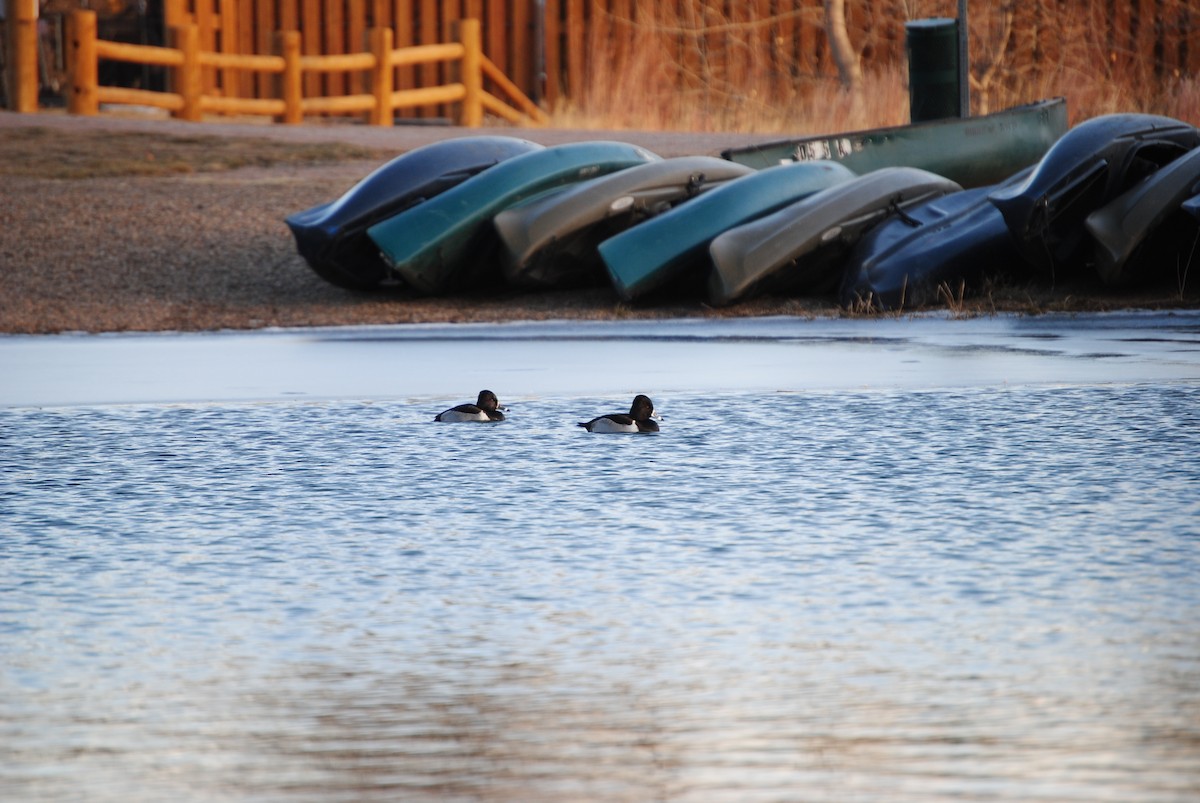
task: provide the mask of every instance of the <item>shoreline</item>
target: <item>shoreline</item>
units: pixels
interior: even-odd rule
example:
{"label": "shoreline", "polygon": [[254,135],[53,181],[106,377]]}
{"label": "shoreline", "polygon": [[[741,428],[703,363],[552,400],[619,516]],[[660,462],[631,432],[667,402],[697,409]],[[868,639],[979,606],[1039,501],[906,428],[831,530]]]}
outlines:
{"label": "shoreline", "polygon": [[0,387],[0,409],[107,405],[360,401],[371,403],[452,398],[482,387],[493,388],[506,403],[553,397],[625,397],[651,388],[657,401],[724,393],[846,393],[1197,382],[1200,375],[1200,310],[1186,313],[1067,314],[959,319],[945,314],[874,320],[770,318],[522,322],[486,326],[447,324],[280,329],[251,331],[0,336],[0,373],[20,379]]}
{"label": "shoreline", "polygon": [[[828,297],[761,297],[727,308],[711,308],[699,298],[659,298],[645,304],[624,304],[610,288],[422,298],[395,291],[361,294],[334,287],[317,277],[298,255],[283,217],[339,196],[391,155],[446,137],[494,134],[523,137],[546,144],[612,138],[637,144],[663,155],[712,154],[729,145],[779,136],[500,128],[468,129],[434,126],[371,127],[343,124],[289,126],[235,123],[189,123],[153,118],[0,112],[0,161],[19,162],[24,174],[5,173],[0,217],[0,334],[40,334],[74,332],[189,332],[304,327],[565,320],[569,321],[784,316],[834,319],[851,315]],[[1117,292],[1088,281],[1050,288],[1031,284],[994,286],[985,294],[950,305],[951,313],[966,316],[999,313],[1091,312],[1133,309],[1162,310],[1200,308],[1200,288],[1181,293],[1167,286]],[[78,178],[43,178],[63,158],[59,150],[7,152],[38,129],[60,148],[73,148],[103,167],[104,149],[113,143],[146,142],[144,160],[161,163],[176,145],[221,141],[253,159],[265,142],[276,143],[282,162],[217,170],[202,163],[155,175],[95,175]],[[371,157],[296,163],[287,154],[315,143],[356,146]]]}

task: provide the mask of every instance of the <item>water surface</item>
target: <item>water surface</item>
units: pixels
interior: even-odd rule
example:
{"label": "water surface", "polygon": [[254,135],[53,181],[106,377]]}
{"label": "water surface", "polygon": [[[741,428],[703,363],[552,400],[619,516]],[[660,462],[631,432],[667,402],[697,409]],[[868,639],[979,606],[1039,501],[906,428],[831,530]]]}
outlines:
{"label": "water surface", "polygon": [[631,388],[651,393],[665,417],[659,436],[590,436],[573,423],[627,406],[631,394],[497,393],[514,408],[503,425],[434,425],[432,415],[478,390],[449,396],[89,405],[0,408],[0,729],[2,797],[19,801],[260,800],[708,801],[801,800],[1194,801],[1200,785],[1200,382],[1132,381],[779,391]]}

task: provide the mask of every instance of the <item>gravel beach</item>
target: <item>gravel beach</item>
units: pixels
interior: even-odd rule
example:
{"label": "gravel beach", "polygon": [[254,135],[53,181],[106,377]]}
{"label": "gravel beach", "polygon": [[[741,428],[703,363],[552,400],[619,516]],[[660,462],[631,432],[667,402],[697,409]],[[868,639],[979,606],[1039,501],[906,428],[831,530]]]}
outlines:
{"label": "gravel beach", "polygon": [[[296,253],[284,216],[337,197],[389,157],[444,137],[495,134],[524,137],[547,145],[580,140],[615,139],[640,145],[663,156],[714,154],[731,145],[777,137],[736,135],[427,126],[376,128],[342,123],[293,126],[232,123],[191,124],[157,118],[73,117],[54,112],[30,115],[0,111],[0,182],[0,333],[23,333],[200,330],[396,323],[696,316],[843,315],[830,299],[764,298],[719,311],[694,298],[647,305],[624,305],[610,289],[420,299],[395,291],[363,295],[333,287],[316,276]],[[271,145],[284,156],[266,166],[231,167],[188,166],[147,175],[105,174],[103,144],[137,137],[163,141],[163,154],[194,139],[202,147],[214,137],[235,144],[243,155]],[[1059,288],[1003,288],[961,311],[1195,307],[1200,295],[1169,287],[1118,296],[1094,287]],[[92,167],[74,178],[53,177],[64,158],[59,150],[27,150],[33,132],[54,141],[91,149]],[[291,149],[330,144],[354,145],[354,156],[285,158]],[[157,146],[146,149],[146,160],[164,159]],[[12,150],[24,139],[26,150]]]}

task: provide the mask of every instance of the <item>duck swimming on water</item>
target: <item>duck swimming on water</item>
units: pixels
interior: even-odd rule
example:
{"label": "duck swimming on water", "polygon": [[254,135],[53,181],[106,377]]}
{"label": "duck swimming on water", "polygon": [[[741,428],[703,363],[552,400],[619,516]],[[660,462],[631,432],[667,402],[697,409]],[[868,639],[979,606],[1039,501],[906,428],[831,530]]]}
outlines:
{"label": "duck swimming on water", "polygon": [[458,405],[442,412],[433,419],[438,422],[496,422],[505,420],[504,413],[500,411],[497,396],[491,391],[486,389],[479,392],[477,400],[474,404],[466,403]]}
{"label": "duck swimming on water", "polygon": [[655,412],[653,403],[649,397],[639,394],[634,399],[628,414],[618,413],[601,416],[586,422],[581,422],[577,425],[591,432],[600,433],[630,433],[659,432],[659,425],[654,419],[658,417]]}

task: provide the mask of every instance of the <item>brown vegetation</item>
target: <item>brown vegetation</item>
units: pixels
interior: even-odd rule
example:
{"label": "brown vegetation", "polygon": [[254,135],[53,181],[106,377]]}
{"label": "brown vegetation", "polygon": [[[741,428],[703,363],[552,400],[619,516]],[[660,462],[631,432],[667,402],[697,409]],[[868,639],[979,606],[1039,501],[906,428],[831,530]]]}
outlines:
{"label": "brown vegetation", "polygon": [[[593,19],[604,18],[604,24],[592,24],[586,82],[556,107],[555,124],[579,126],[816,133],[907,123],[907,93],[903,26],[907,20],[956,16],[955,0],[882,0],[847,3],[847,31],[860,59],[863,78],[860,92],[845,91],[834,67],[822,25],[821,3],[719,3],[708,0],[681,0],[671,3],[634,3],[625,17],[598,1],[592,8]],[[1160,113],[1200,123],[1200,46],[1194,39],[1200,20],[1186,0],[1114,3],[1109,0],[1004,0],[995,4],[973,4],[970,19],[972,112],[984,113],[1048,97],[1066,96],[1073,122],[1120,110]]]}

